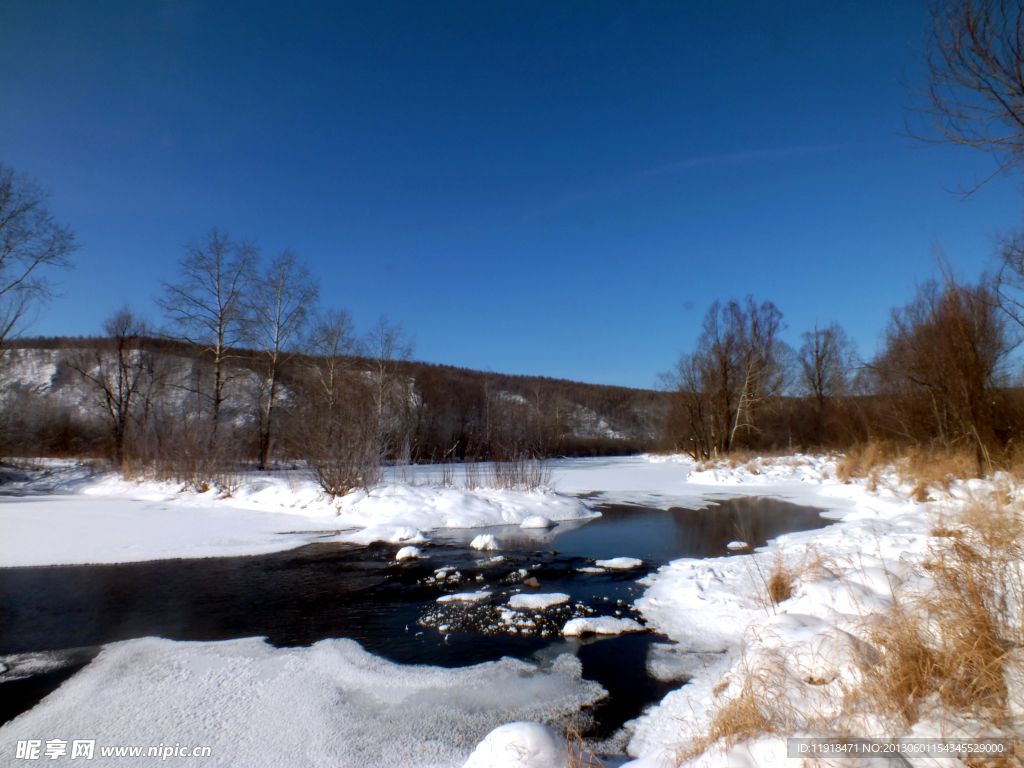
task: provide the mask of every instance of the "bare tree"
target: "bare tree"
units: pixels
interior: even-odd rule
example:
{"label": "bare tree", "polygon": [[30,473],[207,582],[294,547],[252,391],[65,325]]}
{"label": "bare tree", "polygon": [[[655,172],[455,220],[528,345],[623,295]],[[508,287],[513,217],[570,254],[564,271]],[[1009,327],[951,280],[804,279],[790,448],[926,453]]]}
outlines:
{"label": "bare tree", "polygon": [[846,393],[852,368],[853,354],[853,346],[840,326],[835,322],[825,328],[815,327],[812,331],[801,334],[804,342],[798,353],[801,389],[815,400],[819,411],[824,410],[828,402]]}
{"label": "bare tree", "polygon": [[48,274],[55,269],[68,269],[72,266],[69,257],[79,247],[70,229],[57,223],[45,205],[49,194],[31,179],[0,163],[0,350],[4,343],[22,330],[34,305],[52,298],[55,291]]}
{"label": "bare tree", "polygon": [[252,338],[261,352],[262,379],[259,388],[257,410],[260,468],[265,469],[269,460],[282,385],[282,374],[295,357],[299,340],[318,297],[318,287],[306,267],[300,263],[293,252],[286,250],[272,262],[256,286],[251,303]]}
{"label": "bare tree", "polygon": [[993,392],[999,381],[1002,366],[1014,345],[998,312],[989,287],[983,283],[976,286],[960,284],[945,274],[943,285],[932,281],[920,287],[914,300],[902,309],[895,310],[885,338],[885,346],[870,366],[879,380],[879,387],[900,410],[895,419],[903,435],[919,439],[931,435],[947,448],[962,445],[974,447],[980,464],[988,459],[988,450],[995,442]]}
{"label": "bare tree", "polygon": [[314,380],[317,392],[331,404],[342,398],[353,367],[353,359],[361,353],[362,347],[354,331],[354,325],[348,313],[344,310],[330,310],[314,318],[308,341],[309,367]]}
{"label": "bare tree", "polygon": [[324,492],[338,497],[357,487],[370,487],[379,480],[381,452],[378,433],[374,388],[363,370],[356,370],[353,358],[361,352],[361,345],[354,333],[353,324],[345,311],[331,311],[317,318],[309,336],[307,361],[309,390],[305,398],[307,416],[303,421],[304,430],[303,441],[307,463]]}
{"label": "bare tree", "polygon": [[227,397],[227,387],[232,377],[229,363],[234,355],[234,350],[248,338],[250,314],[249,293],[252,287],[259,258],[257,248],[247,241],[236,243],[225,233],[212,229],[201,239],[186,244],[186,254],[179,262],[180,282],[163,284],[164,296],[159,302],[176,330],[177,338],[200,346],[212,361],[214,381],[211,392],[204,391],[200,379],[195,393],[209,403],[213,427],[212,434],[216,437],[222,407]]}
{"label": "bare tree", "polygon": [[930,7],[932,24],[925,55],[925,86],[917,90],[911,107],[924,121],[922,128],[912,128],[911,133],[921,140],[967,145],[992,154],[997,162],[995,173],[1017,166],[1024,158],[1024,11],[1019,0],[933,0]]}
{"label": "bare tree", "polygon": [[122,468],[126,458],[126,442],[131,424],[142,424],[148,415],[152,394],[149,390],[157,383],[158,377],[154,375],[154,352],[148,345],[148,325],[125,306],[109,317],[102,326],[108,339],[92,350],[82,350],[70,357],[69,365],[91,385],[109,422],[116,465]]}
{"label": "bare tree", "polygon": [[739,370],[742,374],[736,413],[728,444],[731,448],[741,427],[749,434],[758,430],[756,417],[759,410],[770,400],[781,395],[786,386],[788,370],[787,364],[788,348],[777,338],[779,331],[783,329],[782,314],[772,302],[767,301],[758,306],[749,295],[744,306],[732,300],[726,308],[729,333],[735,338]]}
{"label": "bare tree", "polygon": [[742,304],[732,300],[726,305],[716,302],[708,309],[694,353],[681,356],[674,372],[665,377],[666,382],[675,392],[672,421],[684,425],[685,448],[697,458],[706,458],[734,447],[740,435],[750,436],[759,432],[758,420],[761,411],[783,392],[788,382],[788,359],[790,351],[777,337],[782,327],[781,313],[771,302],[755,303],[751,296]]}
{"label": "bare tree", "polygon": [[364,349],[371,368],[374,406],[381,446],[385,454],[398,453],[407,457],[409,449],[406,425],[412,392],[407,378],[400,375],[400,364],[410,359],[414,345],[401,324],[391,324],[386,315],[382,315],[366,335],[364,341]]}

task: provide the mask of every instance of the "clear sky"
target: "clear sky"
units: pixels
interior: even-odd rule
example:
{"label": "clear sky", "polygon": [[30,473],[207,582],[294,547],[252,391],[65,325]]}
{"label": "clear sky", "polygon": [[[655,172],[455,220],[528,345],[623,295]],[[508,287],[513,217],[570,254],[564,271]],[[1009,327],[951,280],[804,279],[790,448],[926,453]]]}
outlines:
{"label": "clear sky", "polygon": [[920,0],[833,2],[653,2],[530,0],[307,2],[300,0],[4,0],[0,5],[0,161],[32,176],[52,190],[51,210],[79,236],[78,268],[63,278],[63,296],[40,314],[31,334],[97,334],[102,318],[126,301],[157,322],[160,281],[173,279],[183,244],[214,226],[257,240],[267,258],[290,246],[319,275],[323,306],[347,308],[364,330],[384,312],[416,336],[416,359],[488,370],[647,387],[695,340],[703,313],[713,300],[752,295],[774,301],[783,312],[792,345],[815,323],[837,321],[870,354],[893,306],[909,301],[917,283],[935,274],[934,247],[940,245],[960,274],[972,279],[990,264],[993,234],[1020,226],[1022,178],[997,178],[965,200],[949,191],[990,174],[992,159],[967,149],[919,146],[903,136],[907,93],[899,78],[913,79],[928,20]]}

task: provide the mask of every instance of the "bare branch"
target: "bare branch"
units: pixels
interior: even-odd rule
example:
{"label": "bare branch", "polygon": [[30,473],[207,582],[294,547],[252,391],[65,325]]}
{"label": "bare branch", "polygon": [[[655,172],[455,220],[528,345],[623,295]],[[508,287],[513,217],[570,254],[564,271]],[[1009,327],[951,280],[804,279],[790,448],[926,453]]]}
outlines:
{"label": "bare branch", "polygon": [[69,269],[72,265],[69,257],[79,247],[70,229],[57,223],[45,205],[49,194],[29,178],[0,163],[0,346],[23,330],[33,307],[54,297],[54,287],[48,274],[55,269]]}

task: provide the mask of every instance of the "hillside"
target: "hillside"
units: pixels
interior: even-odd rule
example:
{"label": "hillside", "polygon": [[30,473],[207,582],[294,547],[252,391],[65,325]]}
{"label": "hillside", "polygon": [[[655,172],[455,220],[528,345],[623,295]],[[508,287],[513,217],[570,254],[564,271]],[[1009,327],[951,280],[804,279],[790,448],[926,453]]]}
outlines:
{"label": "hillside", "polygon": [[[538,377],[485,372],[415,361],[392,361],[386,373],[399,384],[388,397],[386,418],[395,432],[392,458],[429,461],[489,458],[511,445],[538,455],[615,455],[647,451],[663,433],[668,406],[667,393]],[[110,447],[105,425],[112,419],[106,393],[81,372],[115,364],[116,356],[108,339],[58,337],[25,339],[10,343],[0,371],[0,435],[9,453],[101,454]],[[200,347],[158,339],[141,339],[134,346],[149,362],[132,409],[137,427],[150,420],[193,421],[202,417],[210,385],[211,361]],[[261,353],[250,350],[233,350],[222,412],[243,438],[258,429],[264,384]],[[283,428],[274,444],[276,459],[294,458],[303,440],[304,403],[313,370],[323,362],[301,355],[290,356],[281,379],[284,390],[276,417]],[[373,386],[375,361],[346,357],[340,365],[351,379]]]}

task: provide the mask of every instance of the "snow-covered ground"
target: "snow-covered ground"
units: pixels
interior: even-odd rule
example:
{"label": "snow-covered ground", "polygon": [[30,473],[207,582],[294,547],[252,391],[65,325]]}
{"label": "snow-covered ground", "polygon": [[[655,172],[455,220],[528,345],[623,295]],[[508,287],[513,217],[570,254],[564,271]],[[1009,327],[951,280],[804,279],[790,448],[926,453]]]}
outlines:
{"label": "snow-covered ground", "polygon": [[525,492],[478,488],[443,487],[433,484],[429,467],[413,476],[412,482],[390,482],[368,492],[357,490],[336,501],[325,497],[314,482],[300,470],[242,476],[229,496],[215,488],[200,494],[169,482],[125,480],[113,473],[98,473],[72,463],[53,461],[32,472],[12,472],[0,487],[0,566],[115,563],[160,559],[259,554],[283,550],[326,539],[362,544],[378,541],[417,544],[427,541],[427,532],[523,524],[539,517],[558,522],[587,520],[597,515],[578,499],[549,489]]}
{"label": "snow-covered ground", "polygon": [[[247,480],[229,498],[184,492],[166,483],[135,483],[54,464],[47,475],[1,486],[31,495],[0,497],[0,566],[104,562],[267,552],[294,547],[324,536],[358,543],[379,540],[418,545],[429,554],[429,539],[464,528],[519,524],[533,516],[578,523],[592,514],[574,495],[587,494],[588,501],[695,507],[728,496],[770,496],[821,508],[838,523],[824,529],[780,537],[763,552],[709,560],[678,560],[645,578],[647,590],[636,605],[649,626],[674,641],[652,653],[648,670],[659,679],[691,680],[630,726],[629,752],[638,768],[672,765],[675,746],[700,729],[718,699],[740,680],[742,667],[759,653],[775,653],[822,690],[851,674],[864,650],[853,629],[865,614],[888,607],[896,583],[914,583],[942,508],[940,503],[915,504],[895,473],[880,475],[876,490],[837,479],[835,462],[823,457],[798,456],[699,472],[683,457],[641,457],[554,462],[552,491],[528,493],[437,486],[437,468],[400,468],[386,486],[346,497],[339,507],[320,497],[313,485],[290,472]],[[308,649],[273,649],[254,639],[219,643],[177,643],[147,639],[115,644],[41,704],[0,729],[0,764],[16,739],[104,737],[106,744],[175,740],[215,745],[224,765],[459,765],[473,750],[462,735],[514,720],[545,720],[535,697],[568,712],[602,695],[579,678],[578,661],[564,656],[547,672],[511,660],[457,670],[395,667],[365,653],[350,641],[324,641]],[[761,739],[756,745],[703,756],[708,766],[769,766],[786,760],[780,740]],[[791,597],[773,608],[765,601],[765,575],[778,559],[798,574]],[[992,480],[954,484],[953,497],[987,491]],[[353,750],[368,750],[366,762],[352,761]],[[826,559],[832,570],[810,567]]]}

